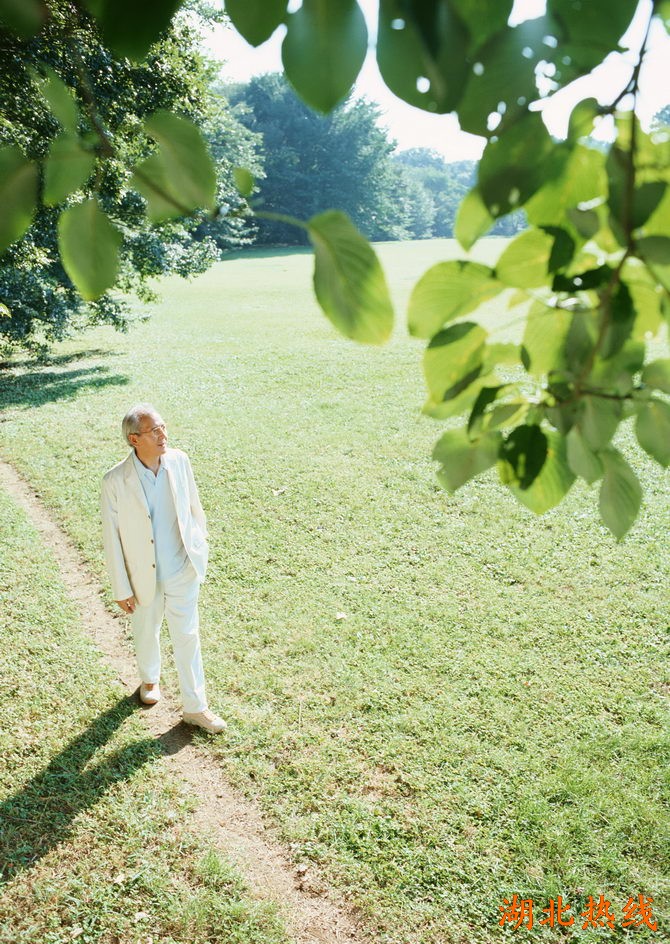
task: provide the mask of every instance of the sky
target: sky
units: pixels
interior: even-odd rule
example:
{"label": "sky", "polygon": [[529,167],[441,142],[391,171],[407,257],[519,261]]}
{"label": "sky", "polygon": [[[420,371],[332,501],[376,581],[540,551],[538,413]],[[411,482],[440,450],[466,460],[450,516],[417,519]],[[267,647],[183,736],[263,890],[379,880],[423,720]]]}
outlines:
{"label": "sky", "polygon": [[[410,106],[393,96],[381,80],[372,48],[368,55],[354,90],[355,96],[363,96],[379,105],[381,111],[380,124],[386,128],[401,150],[417,147],[434,148],[450,161],[480,158],[485,143],[483,138],[461,132],[455,115],[434,115]],[[589,76],[579,80],[555,96],[544,110],[545,120],[550,131],[558,137],[565,137],[569,113],[576,103],[586,97],[595,97],[603,104],[609,103],[627,83],[635,57],[634,52],[641,42],[652,0],[640,0],[636,16],[621,44],[632,49],[632,53],[613,54]],[[217,26],[203,39],[207,53],[222,62],[222,79],[233,81],[246,81],[255,75],[281,70],[281,46],[285,27],[280,27],[267,42],[257,48],[252,47],[231,27]],[[661,24],[656,21],[650,37],[649,50],[641,73],[638,112],[643,125],[647,125],[655,113],[670,101],[670,38]],[[516,23],[545,13],[545,0],[515,0],[510,22]],[[371,37],[375,35],[378,0],[357,0],[365,15]],[[300,5],[299,0],[290,0],[289,11]],[[600,133],[608,135],[604,125]]]}

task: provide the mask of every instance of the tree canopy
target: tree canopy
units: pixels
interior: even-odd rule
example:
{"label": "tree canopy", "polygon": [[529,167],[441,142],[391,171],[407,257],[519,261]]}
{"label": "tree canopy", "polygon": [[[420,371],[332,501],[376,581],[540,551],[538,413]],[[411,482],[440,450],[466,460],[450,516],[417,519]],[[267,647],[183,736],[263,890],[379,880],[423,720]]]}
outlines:
{"label": "tree canopy", "polygon": [[[204,126],[213,121],[226,132],[225,151],[238,163],[245,162],[254,167],[249,133],[236,121],[226,103],[209,95],[210,70],[199,52],[198,21],[176,18],[140,63],[113,56],[102,43],[94,21],[69,2],[50,3],[44,26],[29,44],[9,30],[0,28],[0,156],[2,207],[0,241],[6,250],[0,259],[0,336],[6,349],[17,344],[36,351],[77,324],[110,323],[123,329],[133,315],[128,292],[146,301],[154,297],[148,279],[171,272],[187,276],[204,270],[219,254],[217,246],[244,242],[244,222],[237,218],[220,221],[213,233],[196,231],[197,221],[188,217],[152,224],[145,212],[145,202],[138,190],[127,187],[127,169],[149,155],[150,145],[142,123],[156,113],[176,112]],[[223,151],[215,152],[219,202],[242,203],[232,181]],[[8,242],[25,223],[22,238]],[[37,204],[32,219],[28,204]]]}
{"label": "tree canopy", "polygon": [[[409,331],[426,342],[424,369],[428,391],[427,413],[441,419],[463,415],[462,425],[448,430],[435,447],[440,481],[451,491],[493,466],[515,497],[539,514],[560,502],[578,477],[599,485],[599,507],[604,524],[621,538],[638,514],[642,490],[633,469],[613,440],[620,423],[633,418],[639,445],[663,467],[670,463],[670,358],[654,358],[648,343],[670,319],[670,136],[664,127],[646,133],[637,117],[640,72],[654,19],[670,28],[670,3],[660,0],[650,4],[630,75],[605,106],[586,98],[574,108],[566,141],[553,140],[536,105],[590,71],[615,50],[637,9],[637,0],[547,0],[545,14],[511,26],[512,0],[380,0],[376,54],[382,77],[392,92],[416,107],[439,113],[456,112],[462,129],[487,138],[475,185],[461,201],[454,233],[466,251],[502,217],[523,208],[530,226],[508,245],[494,267],[465,260],[440,263],[419,279],[409,303]],[[73,171],[79,152],[65,161],[67,186],[58,226],[60,255],[66,271],[83,296],[96,300],[116,282],[121,236],[103,209],[100,188],[114,161],[126,160],[125,193],[143,195],[150,222],[216,211],[215,170],[196,126],[164,108],[144,120],[142,140],[155,142],[150,155],[110,153],[105,124],[91,119],[77,148],[93,152],[97,197],[82,193],[82,172]],[[305,103],[326,114],[347,97],[363,62],[369,40],[365,20],[356,0],[306,0],[290,13],[287,0],[226,0],[226,10],[236,28],[251,44],[259,45],[284,23],[282,55],[286,76]],[[393,327],[393,312],[384,277],[373,250],[344,213],[329,211],[292,221],[307,233],[315,251],[315,292],[326,314],[345,335],[370,344],[387,340]],[[115,54],[142,60],[174,16],[180,0],[164,0],[150,5],[100,0],[73,1],[68,8],[88,11]],[[39,158],[16,142],[0,149],[0,184],[5,210],[0,228],[0,251],[14,244],[31,224],[38,197]],[[40,30],[49,29],[59,3],[0,0],[0,20],[24,39],[17,57],[29,56]],[[525,320],[522,344],[503,343],[473,317],[480,304],[513,289],[514,317]],[[85,100],[86,83],[72,74],[51,83],[50,110],[71,123],[71,92]],[[593,127],[605,118],[611,121],[615,138],[605,148],[592,146]],[[253,193],[252,175],[240,172],[235,175],[243,197]],[[49,154],[44,177],[53,176],[56,158]]]}
{"label": "tree canopy", "polygon": [[[402,203],[401,178],[390,158],[395,146],[378,126],[379,107],[363,100],[347,102],[326,115],[317,114],[299,99],[281,74],[267,74],[227,90],[231,104],[244,106],[240,114],[241,122],[262,138],[264,177],[254,204],[263,210],[302,218],[322,212],[335,206],[346,213],[368,239],[388,239],[406,236],[405,211]],[[306,243],[308,234],[302,229],[284,222],[268,220],[260,227],[259,241],[269,243]]]}
{"label": "tree canopy", "polygon": [[[470,160],[447,162],[439,152],[423,147],[398,152],[394,157],[396,163],[403,169],[406,180],[413,188],[413,199],[428,200],[428,207],[417,214],[417,223],[422,231],[414,230],[414,236],[453,237],[458,210],[462,201],[477,184],[477,162]],[[488,235],[513,236],[526,226],[525,216],[521,210],[494,221]]]}

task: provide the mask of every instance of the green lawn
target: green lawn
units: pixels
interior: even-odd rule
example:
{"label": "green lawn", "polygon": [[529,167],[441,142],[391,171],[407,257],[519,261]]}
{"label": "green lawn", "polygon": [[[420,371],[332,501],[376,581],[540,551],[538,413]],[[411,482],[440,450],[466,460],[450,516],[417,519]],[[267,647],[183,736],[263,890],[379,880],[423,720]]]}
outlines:
{"label": "green lawn", "polygon": [[[203,637],[212,704],[232,722],[228,736],[211,743],[229,777],[275,819],[298,861],[312,861],[360,907],[383,944],[484,944],[501,938],[598,942],[623,938],[621,909],[630,896],[652,896],[660,931],[635,930],[637,942],[670,937],[668,584],[670,579],[668,477],[623,435],[624,447],[646,487],[647,503],[626,541],[618,546],[598,521],[596,492],[576,486],[560,508],[536,519],[491,478],[475,481],[451,498],[436,485],[429,452],[443,427],[422,415],[421,344],[407,338],[402,314],[412,284],[428,265],[456,252],[449,241],[380,246],[400,315],[394,341],[380,350],[342,341],[319,313],[311,294],[311,256],[303,253],[252,253],[228,260],[191,284],[169,280],[153,317],[123,337],[101,328],[59,347],[51,364],[39,369],[25,362],[0,380],[0,451],[30,480],[73,537],[96,573],[103,575],[97,507],[100,476],[126,452],[118,431],[122,414],[135,399],[151,399],[169,423],[171,442],[190,452],[210,522],[213,561],[203,596]],[[499,907],[515,893],[536,903],[536,924],[531,934],[498,927]],[[613,903],[617,927],[582,932],[579,913],[603,892]],[[560,894],[573,906],[573,929],[539,927],[540,910]],[[488,323],[501,325],[515,314],[489,306]],[[500,242],[484,241],[482,258],[495,258]]]}
{"label": "green lawn", "polygon": [[148,737],[138,716],[136,701],[125,695],[88,640],[62,583],[55,561],[25,517],[0,488],[0,530],[4,539],[0,567],[0,693],[3,709],[0,743],[0,944],[148,944],[220,944],[284,944],[287,940],[272,909],[253,900],[232,868],[192,833],[189,823],[193,801],[166,776],[159,743]]}

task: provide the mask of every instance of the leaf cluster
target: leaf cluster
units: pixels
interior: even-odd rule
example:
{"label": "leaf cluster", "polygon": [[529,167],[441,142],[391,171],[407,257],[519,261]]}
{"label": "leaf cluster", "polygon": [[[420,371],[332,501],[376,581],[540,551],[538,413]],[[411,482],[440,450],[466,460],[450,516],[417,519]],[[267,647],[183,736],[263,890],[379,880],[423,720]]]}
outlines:
{"label": "leaf cluster", "polygon": [[[154,297],[148,279],[171,271],[186,275],[201,271],[219,256],[219,240],[234,244],[246,237],[244,220],[218,225],[216,233],[200,231],[196,219],[177,219],[174,213],[155,227],[147,217],[147,202],[132,185],[132,172],[160,148],[150,134],[152,119],[164,112],[174,116],[185,127],[206,122],[212,112],[226,115],[229,149],[235,148],[245,129],[227,115],[226,104],[210,95],[211,69],[198,51],[199,27],[193,17],[177,17],[140,62],[116,55],[102,41],[98,27],[86,10],[69,2],[50,2],[45,8],[48,15],[36,36],[25,42],[11,30],[0,28],[0,192],[4,210],[0,224],[0,297],[4,305],[0,331],[7,344],[41,350],[44,341],[60,337],[72,327],[102,320],[124,329],[133,309],[116,291],[131,292],[146,300]],[[225,187],[220,159],[212,169],[206,147],[199,148],[207,174],[216,176],[217,197],[238,199],[232,181]],[[182,174],[178,164],[172,173]]]}

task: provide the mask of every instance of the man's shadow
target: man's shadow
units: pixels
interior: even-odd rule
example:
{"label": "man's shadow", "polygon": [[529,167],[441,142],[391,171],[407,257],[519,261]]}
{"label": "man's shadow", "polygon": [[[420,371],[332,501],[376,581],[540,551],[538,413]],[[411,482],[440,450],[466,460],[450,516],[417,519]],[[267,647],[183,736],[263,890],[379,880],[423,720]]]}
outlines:
{"label": "man's shadow", "polygon": [[37,775],[0,804],[0,887],[24,869],[32,867],[37,861],[70,835],[73,822],[78,814],[91,807],[116,783],[131,779],[139,768],[164,753],[161,740],[146,738],[121,749],[84,771],[94,754],[107,743],[122,724],[138,707],[135,697],[126,696],[101,715],[81,734],[75,738]]}

